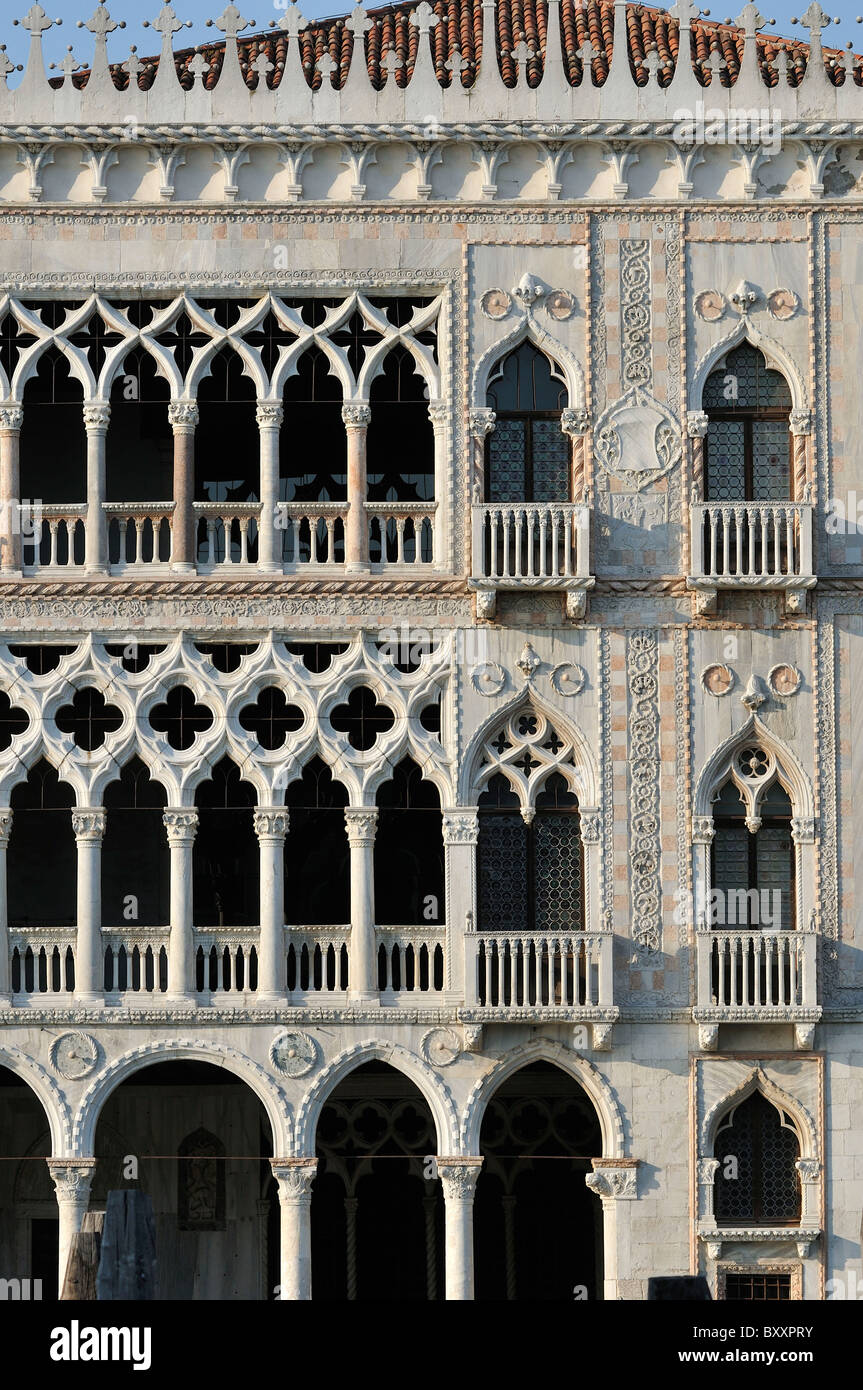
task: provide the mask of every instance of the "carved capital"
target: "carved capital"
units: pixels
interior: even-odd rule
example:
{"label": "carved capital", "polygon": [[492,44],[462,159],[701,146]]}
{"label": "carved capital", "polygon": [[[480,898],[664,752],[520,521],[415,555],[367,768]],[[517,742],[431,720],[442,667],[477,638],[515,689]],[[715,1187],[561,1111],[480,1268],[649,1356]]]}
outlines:
{"label": "carved capital", "polygon": [[811,1157],[799,1159],[795,1161],[795,1167],[800,1175],[802,1183],[812,1184],[817,1183],[821,1170],[821,1166],[820,1161],[816,1158]]}
{"label": "carved capital", "polygon": [[483,1157],[439,1157],[436,1164],[438,1174],[441,1179],[445,1201],[473,1202],[476,1186],[483,1164]]}
{"label": "carved capital", "polygon": [[274,1158],[270,1160],[273,1175],[278,1183],[280,1205],[286,1205],[310,1202],[312,1185],[316,1175],[318,1163],[317,1158]]}
{"label": "carved capital", "polygon": [[705,437],[707,433],[709,421],[706,412],[700,411],[688,411],[686,418],[686,428],[688,437],[694,439],[701,439]]}
{"label": "carved capital", "polygon": [[0,431],[7,432],[20,431],[23,425],[24,415],[23,409],[18,406],[8,405],[0,408]]}
{"label": "carved capital", "polygon": [[813,843],[815,838],[815,820],[811,817],[793,817],[791,821],[792,838],[796,844]]}
{"label": "carved capital", "polygon": [[284,420],[284,409],[279,401],[258,401],[256,411],[257,423],[260,429],[268,428],[273,429],[280,429]]}
{"label": "carved capital", "polygon": [[79,808],[72,811],[72,824],[75,837],[77,842],[94,842],[101,841],[105,833],[107,821],[107,816],[105,810],[101,808]]}
{"label": "carved capital", "polygon": [[813,426],[813,415],[810,410],[802,409],[794,409],[790,412],[789,419],[789,426],[791,434],[797,436],[810,434]]}
{"label": "carved capital", "polygon": [[585,408],[564,408],[561,413],[561,431],[570,436],[581,436],[588,432],[591,423],[589,411]]}
{"label": "carved capital", "polygon": [[446,423],[449,416],[449,402],[443,399],[430,401],[428,405],[428,412],[429,418],[435,430],[441,429]]}
{"label": "carved capital", "polygon": [[496,415],[493,409],[486,407],[478,407],[470,410],[469,423],[470,434],[478,441],[482,442],[488,434],[494,431],[496,423]]}
{"label": "carved capital", "polygon": [[349,844],[351,848],[368,847],[374,845],[378,815],[377,808],[347,808],[344,813]]}
{"label": "carved capital", "polygon": [[85,404],[83,410],[85,426],[88,432],[98,433],[106,431],[109,425],[111,416],[111,410],[109,402],[91,402]]}
{"label": "carved capital", "polygon": [[342,420],[347,428],[359,428],[368,426],[371,419],[371,412],[369,404],[352,402],[343,404],[342,409]]}
{"label": "carved capital", "polygon": [[712,1157],[703,1157],[698,1159],[698,1180],[701,1185],[714,1185],[716,1171],[720,1165],[720,1160]]}
{"label": "carved capital", "polygon": [[692,837],[693,843],[709,844],[713,841],[715,833],[715,826],[712,816],[694,816],[692,826]]}
{"label": "carved capital", "polygon": [[603,1198],[633,1200],[637,1198],[637,1160],[592,1159],[594,1172],[586,1176],[585,1181],[590,1190]]}
{"label": "carved capital", "polygon": [[58,1202],[62,1204],[68,1203],[85,1204],[89,1199],[91,1182],[96,1170],[97,1162],[96,1158],[52,1158],[46,1160],[56,1192]]}
{"label": "carved capital", "polygon": [[8,844],[12,826],[13,818],[13,811],[9,808],[0,808],[0,847],[5,848]]}
{"label": "carved capital", "polygon": [[580,830],[583,843],[588,844],[599,844],[601,836],[601,818],[598,810],[588,808],[580,812]]}
{"label": "carved capital", "polygon": [[258,807],[254,812],[254,826],[255,832],[259,839],[276,840],[283,840],[289,831],[289,812],[283,807]]}
{"label": "carved capital", "polygon": [[169,405],[169,422],[175,431],[194,430],[199,422],[199,411],[197,403],[193,401],[171,401]]}
{"label": "carved capital", "polygon": [[163,824],[166,828],[169,845],[173,847],[190,846],[194,841],[198,825],[198,812],[194,809],[188,808],[168,808],[163,813]]}
{"label": "carved capital", "polygon": [[478,840],[479,824],[477,811],[473,809],[447,810],[443,812],[443,840],[445,845],[475,845]]}

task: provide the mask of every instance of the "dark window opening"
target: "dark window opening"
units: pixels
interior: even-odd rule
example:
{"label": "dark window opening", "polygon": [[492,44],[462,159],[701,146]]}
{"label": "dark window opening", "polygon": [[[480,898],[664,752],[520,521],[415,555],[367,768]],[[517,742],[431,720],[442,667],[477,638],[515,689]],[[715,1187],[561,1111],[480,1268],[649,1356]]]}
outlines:
{"label": "dark window opening", "polygon": [[[53,344],[40,358],[36,375],[27,382],[23,392],[24,415],[20,447],[21,487],[22,501],[40,501],[50,504],[84,504],[86,500],[86,469],[87,443],[83,412],[83,387],[71,374],[68,358]],[[75,563],[83,563],[83,550],[80,557],[76,554]],[[42,557],[43,564],[48,560],[47,551]]]}
{"label": "dark window opening", "polygon": [[224,674],[228,674],[238,670],[244,657],[258,651],[258,643],[195,643],[195,647],[201,654],[209,656],[215,669]]}
{"label": "dark window opening", "polygon": [[289,784],[286,795],[286,805],[289,811],[289,830],[285,844],[285,892],[286,922],[295,926],[342,925],[350,923],[350,879],[349,850],[344,814],[348,801],[347,789],[334,779],[331,770],[317,756],[304,767],[301,777]]}
{"label": "dark window opening", "polygon": [[[409,350],[400,346],[391,350],[384,360],[383,371],[371,384],[369,396],[371,411],[367,442],[368,501],[417,502],[433,500],[435,495],[435,457],[433,428],[428,412],[428,388]],[[373,562],[381,557],[372,553]]]}
{"label": "dark window opening", "polygon": [[382,785],[376,795],[379,812],[374,851],[375,897],[375,919],[379,925],[434,925],[445,920],[444,861],[440,799],[436,786],[422,777],[421,770],[411,758],[405,758],[395,768],[393,778]]}
{"label": "dark window opening", "polygon": [[26,781],[17,785],[11,792],[12,826],[8,850],[8,897],[9,925],[13,928],[75,926],[77,914],[77,852],[71,814],[75,801],[73,789],[59,780],[57,772],[44,758],[31,771]]}
{"label": "dark window opening", "polygon": [[[158,373],[153,355],[139,346],[128,354],[111,388],[111,414],[106,443],[106,502],[111,503],[169,502],[173,497],[174,436],[169,417],[170,386]],[[118,541],[113,545],[118,558],[123,558]],[[162,558],[170,558],[167,550]]]}
{"label": "dark window opening", "polygon": [[299,707],[289,703],[282,690],[276,687],[267,687],[260,692],[255,703],[246,706],[240,711],[239,721],[242,727],[249,732],[254,733],[263,749],[273,750],[284,745],[289,733],[298,731],[305,722],[305,715]]}
{"label": "dark window opening", "polygon": [[119,729],[123,721],[122,712],[115,706],[108,703],[101,691],[93,687],[86,687],[76,691],[71,703],[60,708],[54,718],[60,732],[72,735],[75,745],[87,751],[93,751],[103,745],[107,736]]}
{"label": "dark window opening", "polygon": [[240,771],[229,758],[224,758],[215,766],[211,779],[198,786],[195,801],[200,816],[193,852],[194,878],[194,920],[197,927],[224,926],[257,926],[259,922],[259,887],[260,865],[258,840],[254,830],[255,791],[251,785],[241,779]]}
{"label": "dark window opening", "polygon": [[705,496],[709,502],[788,501],[792,495],[789,417],[792,406],[791,394],[787,382],[779,372],[768,368],[763,353],[746,343],[730,352],[722,365],[710,375],[705,385],[702,404],[708,416],[708,429],[705,444]]}
{"label": "dark window opening", "polygon": [[313,673],[321,673],[329,668],[334,658],[341,655],[348,650],[348,643],[286,642],[285,646],[289,653],[301,657],[306,668]]}
{"label": "dark window opening", "polygon": [[200,383],[198,390],[199,421],[195,447],[195,500],[217,502],[251,502],[259,500],[259,431],[257,423],[255,382],[245,374],[243,361],[235,351],[225,348],[212,359],[210,372]]}
{"label": "dark window opening", "polygon": [[164,733],[171,747],[179,750],[191,747],[197,734],[210,728],[214,719],[212,713],[206,706],[198,704],[195,696],[189,688],[181,685],[173,687],[168,693],[165,701],[155,706],[150,713],[150,723],[155,732]]}
{"label": "dark window opening", "polygon": [[12,381],[22,353],[34,345],[37,341],[36,337],[25,328],[21,327],[13,313],[8,312],[0,324],[0,363],[9,381]]}
{"label": "dark window opening", "polygon": [[783,1122],[783,1115],[758,1090],[735,1108],[718,1133],[713,1156],[719,1160],[715,1181],[715,1203],[716,1219],[719,1225],[792,1225],[799,1223],[801,1212],[801,1183],[795,1164],[799,1156],[799,1143],[793,1130]]}
{"label": "dark window opening", "polygon": [[487,439],[485,493],[488,502],[564,502],[570,499],[570,443],[560,429],[561,413],[569,398],[561,369],[527,341],[503,359],[490,379],[487,399],[496,416],[496,426]]}
{"label": "dark window opening", "polygon": [[722,1277],[723,1298],[727,1301],[745,1301],[760,1302],[791,1301],[791,1274],[754,1271],[728,1271]]}
{"label": "dark window opening", "polygon": [[57,669],[63,657],[73,653],[78,649],[74,646],[10,645],[9,650],[11,655],[25,661],[28,669],[37,676],[47,674]]}
{"label": "dark window opening", "polygon": [[329,360],[320,348],[313,347],[303,353],[296,365],[296,372],[288,378],[284,393],[284,418],[280,434],[280,500],[287,502],[339,502],[347,499],[347,438],[342,416],[343,391],[340,381],[331,373]]}
{"label": "dark window opening", "polygon": [[478,887],[479,929],[487,931],[572,931],[584,928],[583,857],[577,799],[560,773],[551,773],[535,803],[535,814],[529,826],[521,816],[519,798],[501,772],[491,778],[486,791],[479,797]]}
{"label": "dark window opening", "polygon": [[10,697],[6,691],[0,691],[0,750],[6,750],[11,744],[13,739],[27,729],[30,723],[30,717],[26,712],[13,704]]}
{"label": "dark window opening", "polygon": [[755,833],[748,830],[745,821],[747,810],[738,788],[730,779],[722,788],[713,804],[714,838],[711,847],[711,874],[714,893],[711,925],[754,929],[768,925],[772,930],[794,928],[796,919],[795,848],[791,833],[792,804],[781,784],[775,781],[762,796],[759,803],[760,827]]}
{"label": "dark window opening", "polygon": [[136,755],[125,765],[118,778],[105,788],[106,829],[102,855],[102,924],[105,928],[167,925],[169,921],[170,881],[170,853],[162,817],[168,799],[165,789],[151,777],[144,763]]}
{"label": "dark window opening", "polygon": [[133,639],[124,644],[106,644],[105,651],[111,656],[120,659],[123,669],[129,673],[136,674],[143,670],[148,666],[151,659],[165,650],[164,645],[150,645],[140,644]]}
{"label": "dark window opening", "polygon": [[347,733],[350,745],[357,750],[368,750],[373,746],[379,735],[386,732],[394,726],[393,712],[383,704],[379,704],[373,691],[366,686],[359,686],[352,689],[346,702],[335,707],[331,712],[330,721],[335,731]]}

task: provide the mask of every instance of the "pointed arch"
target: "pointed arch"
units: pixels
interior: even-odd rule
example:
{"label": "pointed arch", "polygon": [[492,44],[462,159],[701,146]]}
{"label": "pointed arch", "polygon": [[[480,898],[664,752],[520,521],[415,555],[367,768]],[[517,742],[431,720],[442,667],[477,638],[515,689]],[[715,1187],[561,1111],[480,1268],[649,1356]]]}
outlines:
{"label": "pointed arch", "polygon": [[707,379],[731,350],[743,343],[747,343],[761,352],[770,368],[779,372],[787,382],[792,396],[792,409],[804,411],[807,407],[807,392],[804,378],[787,349],[774,339],[761,333],[745,315],[731,331],[710,348],[699,361],[693,375],[689,401],[689,410],[700,413]]}
{"label": "pointed arch", "polygon": [[[475,805],[482,785],[496,769],[491,766],[485,774],[480,769],[481,752],[488,739],[497,729],[523,710],[532,712],[544,718],[570,745],[576,760],[573,766],[555,764],[554,769],[562,773],[584,808],[599,806],[599,773],[594,754],[583,732],[572,720],[548,703],[534,689],[524,688],[490,714],[474,733],[465,752],[458,787],[458,805]],[[544,771],[536,781],[544,780]]]}
{"label": "pointed arch", "polygon": [[536,322],[534,315],[526,314],[511,331],[486,350],[475,367],[472,388],[472,405],[476,408],[485,407],[490,377],[494,368],[501,359],[524,342],[528,341],[548,358],[556,361],[564,372],[571,408],[583,408],[585,404],[585,386],[584,371],[576,356],[566,345]]}
{"label": "pointed arch", "polygon": [[435,1123],[438,1154],[453,1155],[458,1153],[458,1118],[452,1095],[438,1072],[406,1048],[392,1042],[369,1039],[360,1042],[338,1054],[319,1075],[298,1108],[296,1120],[296,1156],[314,1156],[317,1125],[322,1111],[328,1098],[343,1079],[366,1062],[379,1060],[401,1072],[416,1085],[428,1104]]}
{"label": "pointed arch", "polygon": [[617,1095],[608,1081],[589,1060],[555,1040],[540,1038],[509,1052],[477,1082],[468,1096],[462,1121],[461,1152],[468,1154],[479,1154],[481,1127],[487,1105],[502,1083],[518,1071],[535,1061],[546,1061],[557,1067],[580,1085],[594,1105],[600,1123],[603,1153],[595,1157],[624,1158],[626,1145],[624,1116]]}
{"label": "pointed arch", "polygon": [[[777,779],[790,797],[795,817],[813,819],[814,815],[814,796],[811,781],[793,750],[767,728],[757,715],[752,713],[742,726],[719,746],[707,760],[696,782],[693,812],[695,817],[712,817],[712,795],[730,775],[753,817],[757,815],[757,798]],[[739,776],[735,767],[735,755],[747,744],[755,741],[772,756],[776,772],[759,789],[753,799],[752,787]]]}
{"label": "pointed arch", "polygon": [[800,1146],[800,1158],[818,1158],[817,1131],[813,1117],[801,1102],[774,1083],[758,1064],[736,1087],[712,1105],[702,1120],[700,1140],[701,1155],[712,1156],[716,1139],[723,1119],[758,1090],[778,1111],[785,1113],[792,1119]]}

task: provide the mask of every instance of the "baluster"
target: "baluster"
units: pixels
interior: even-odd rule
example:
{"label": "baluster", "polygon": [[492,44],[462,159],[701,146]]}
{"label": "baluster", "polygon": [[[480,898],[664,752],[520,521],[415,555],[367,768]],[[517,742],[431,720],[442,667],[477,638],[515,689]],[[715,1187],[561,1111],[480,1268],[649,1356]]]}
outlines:
{"label": "baluster", "polygon": [[508,1002],[505,996],[505,972],[507,945],[506,941],[498,941],[498,1005],[501,1006]]}
{"label": "baluster", "polygon": [[397,564],[401,565],[405,563],[404,548],[404,543],[405,529],[407,522],[407,517],[395,518],[397,533]]}
{"label": "baluster", "polygon": [[527,520],[525,507],[518,507],[515,514],[516,530],[515,573],[516,577],[523,577],[528,572],[525,567],[524,552],[524,539]]}
{"label": "baluster", "polygon": [[548,509],[544,507],[539,514],[539,574],[544,577],[552,577],[556,572],[556,567],[547,559],[546,550],[548,531],[549,514]]}
{"label": "baluster", "polygon": [[735,508],[734,512],[735,528],[735,567],[738,575],[743,573],[743,525],[744,513],[740,508]]}
{"label": "baluster", "polygon": [[[436,543],[435,522],[435,518],[433,514],[427,518],[428,522],[429,550],[429,564],[434,565],[435,561],[435,547]],[[421,538],[417,538],[417,553],[418,559],[420,554],[419,547]]]}
{"label": "baluster", "polygon": [[730,572],[730,541],[731,537],[730,524],[732,516],[731,511],[720,510],[720,515],[722,519],[723,555],[723,573],[727,576]]}
{"label": "baluster", "polygon": [[726,949],[729,938],[721,938],[719,944],[718,979],[718,997],[717,1001],[721,1006],[725,1001],[725,975]]}
{"label": "baluster", "polygon": [[742,974],[741,993],[742,997],[740,1002],[745,1005],[749,1004],[750,951],[750,946],[748,938],[742,945]]}
{"label": "baluster", "polygon": [[248,564],[248,534],[251,519],[247,516],[239,517],[240,539],[240,559],[239,563],[244,566]]}
{"label": "baluster", "polygon": [[56,518],[49,520],[49,534],[50,540],[48,565],[53,568],[57,563],[57,553],[58,549],[57,542],[58,529],[60,523]]}
{"label": "baluster", "polygon": [[514,515],[511,509],[507,507],[500,512],[503,531],[502,560],[502,577],[511,578],[511,558],[510,549],[513,537]]}
{"label": "baluster", "polygon": [[749,555],[747,573],[750,577],[755,577],[757,573],[756,562],[756,552],[758,529],[756,508],[747,508],[746,513],[748,528],[748,547]]}
{"label": "baluster", "polygon": [[143,532],[146,518],[142,517],[134,518],[135,536],[133,560],[132,563],[137,564],[143,562]]}
{"label": "baluster", "polygon": [[794,534],[794,510],[791,506],[785,509],[786,539],[786,574],[791,575],[800,574],[798,558],[795,553]]}
{"label": "baluster", "polygon": [[207,565],[211,567],[215,564],[215,519],[209,517],[205,518],[207,553]]}
{"label": "baluster", "polygon": [[333,563],[335,559],[335,533],[336,519],[333,515],[325,519],[327,538],[327,549],[325,559],[325,563]]}

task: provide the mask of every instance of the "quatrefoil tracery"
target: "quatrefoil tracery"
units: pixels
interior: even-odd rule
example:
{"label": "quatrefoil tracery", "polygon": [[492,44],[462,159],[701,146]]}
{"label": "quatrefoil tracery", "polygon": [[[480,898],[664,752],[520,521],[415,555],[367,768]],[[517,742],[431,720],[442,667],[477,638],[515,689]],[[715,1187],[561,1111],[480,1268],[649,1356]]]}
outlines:
{"label": "quatrefoil tracery", "polygon": [[532,814],[536,796],[552,771],[563,775],[569,788],[578,795],[581,789],[573,744],[562,737],[544,713],[530,707],[516,710],[487,738],[482,750],[479,783],[484,788],[495,774],[502,773],[520,798],[522,816],[526,818]]}

